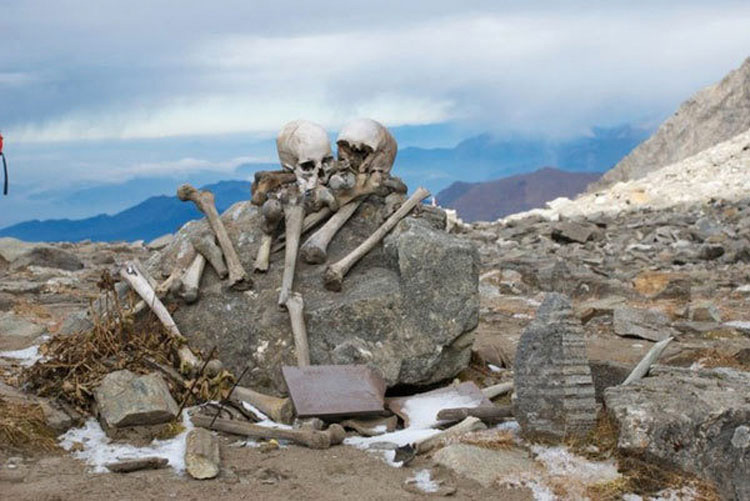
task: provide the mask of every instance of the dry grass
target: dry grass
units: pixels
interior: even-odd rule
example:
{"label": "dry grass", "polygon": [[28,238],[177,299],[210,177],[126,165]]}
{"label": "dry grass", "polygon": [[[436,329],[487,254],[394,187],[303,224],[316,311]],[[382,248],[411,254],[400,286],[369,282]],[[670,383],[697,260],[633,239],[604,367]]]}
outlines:
{"label": "dry grass", "polygon": [[500,450],[508,449],[516,445],[515,439],[511,431],[492,429],[471,433],[465,434],[459,437],[458,441],[465,444],[472,445],[489,449]]}
{"label": "dry grass", "polygon": [[[54,338],[39,349],[46,358],[24,371],[22,378],[37,395],[59,400],[84,414],[90,414],[92,409],[94,390],[108,373],[124,369],[143,374],[154,372],[154,362],[167,367],[175,367],[177,344],[149,310],[135,317],[129,312],[136,299],[131,297],[128,305],[121,304],[114,292],[114,281],[110,276],[104,275],[98,285],[108,299],[104,314],[95,317],[93,330],[76,335]],[[198,382],[194,395],[198,401],[222,396],[231,381],[231,375],[226,374],[215,380],[204,379]],[[167,379],[171,392],[179,403],[184,398],[183,387],[192,384],[192,380],[180,383]]]}
{"label": "dry grass", "polygon": [[49,452],[57,449],[55,432],[46,425],[45,418],[41,406],[34,404],[15,403],[0,398],[0,444],[15,451],[28,453],[42,451]]}
{"label": "dry grass", "polygon": [[750,371],[750,365],[737,359],[736,356],[721,352],[713,348],[706,348],[702,349],[698,349],[682,352],[667,361],[671,365],[690,367],[693,363],[697,363],[706,368],[727,367],[746,371]]}

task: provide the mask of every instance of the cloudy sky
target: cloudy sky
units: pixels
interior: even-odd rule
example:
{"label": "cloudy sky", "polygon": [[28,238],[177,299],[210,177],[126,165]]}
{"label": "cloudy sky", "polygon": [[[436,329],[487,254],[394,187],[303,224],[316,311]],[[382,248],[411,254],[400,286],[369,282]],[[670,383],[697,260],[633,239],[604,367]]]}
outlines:
{"label": "cloudy sky", "polygon": [[0,200],[0,226],[29,217],[44,217],[54,207],[38,205],[39,200],[55,190],[191,172],[230,173],[240,163],[274,161],[271,139],[284,122],[301,116],[322,123],[333,132],[350,116],[371,116],[393,127],[412,126],[406,144],[446,147],[473,133],[489,131],[499,137],[510,134],[562,137],[584,134],[592,127],[627,123],[654,127],[696,90],[716,81],[750,55],[750,4],[746,1],[461,1],[334,1],[306,2],[113,0],[0,0],[0,123],[16,189],[10,198]]}

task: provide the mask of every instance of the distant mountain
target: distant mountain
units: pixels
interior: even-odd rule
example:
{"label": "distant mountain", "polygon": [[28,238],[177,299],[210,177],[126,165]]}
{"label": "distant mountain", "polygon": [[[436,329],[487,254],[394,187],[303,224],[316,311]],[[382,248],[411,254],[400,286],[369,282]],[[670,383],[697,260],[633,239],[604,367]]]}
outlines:
{"label": "distant mountain", "polygon": [[[202,217],[201,213],[196,209],[193,203],[182,202],[174,196],[155,196],[147,199],[139,204],[113,215],[100,215],[86,219],[74,220],[67,219],[23,222],[0,230],[0,237],[13,237],[28,241],[79,241],[88,239],[98,241],[131,241],[140,239],[149,240],[166,233],[173,232],[190,220]],[[250,196],[248,181],[223,181],[203,187],[214,193],[218,210],[222,211],[238,201],[248,200]]]}
{"label": "distant mountain", "polygon": [[483,221],[492,221],[507,215],[536,208],[543,207],[545,203],[558,197],[572,197],[584,191],[587,185],[595,181],[600,177],[601,173],[568,172],[548,166],[532,173],[517,175],[493,181],[477,183],[456,182],[437,195],[437,202],[444,207],[456,209],[460,217],[466,222]]}
{"label": "distant mountain", "polygon": [[701,90],[681,105],[674,115],[665,121],[653,135],[635,149],[591,187],[589,191],[598,190],[617,182],[640,178],[651,172],[684,159],[744,132],[750,128],[750,57],[744,61],[741,67],[731,72],[718,83]]}
{"label": "distant mountain", "polygon": [[481,135],[466,139],[453,148],[437,148],[429,149],[410,147],[399,151],[393,173],[402,177],[409,186],[423,185],[435,193],[453,182],[482,182],[531,171],[546,165],[556,165],[560,170],[582,172],[603,172],[611,168],[649,135],[649,131],[627,125],[610,128],[593,128],[590,135],[560,141],[519,137],[498,139],[488,134]]}

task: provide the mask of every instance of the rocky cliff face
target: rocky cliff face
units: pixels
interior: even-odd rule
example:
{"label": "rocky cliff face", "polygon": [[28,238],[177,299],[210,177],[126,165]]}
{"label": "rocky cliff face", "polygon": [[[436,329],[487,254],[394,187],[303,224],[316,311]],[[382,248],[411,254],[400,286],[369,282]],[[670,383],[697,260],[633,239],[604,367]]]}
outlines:
{"label": "rocky cliff face", "polygon": [[618,182],[636,179],[667,165],[680,161],[750,129],[750,57],[740,67],[731,72],[721,81],[700,91],[681,105],[675,114],[662,124],[652,136],[636,148],[598,181],[592,185],[589,191],[595,191]]}

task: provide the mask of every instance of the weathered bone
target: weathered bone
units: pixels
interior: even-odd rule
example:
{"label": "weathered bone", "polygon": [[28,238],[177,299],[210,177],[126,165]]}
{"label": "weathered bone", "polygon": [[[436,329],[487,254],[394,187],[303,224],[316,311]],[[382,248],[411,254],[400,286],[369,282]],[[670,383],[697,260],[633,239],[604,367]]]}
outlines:
{"label": "weathered bone", "polygon": [[326,169],[326,164],[333,164],[333,159],[329,139],[326,131],[322,126],[305,120],[298,120],[285,124],[277,138],[277,150],[282,167],[294,172],[300,192],[304,194],[314,189],[319,185],[320,179]]}
{"label": "weathered bone", "polygon": [[470,416],[457,424],[446,429],[430,437],[417,442],[416,447],[417,454],[422,454],[430,451],[446,440],[459,436],[466,433],[482,430],[487,428],[485,424],[478,418]]}
{"label": "weathered bone", "polygon": [[297,366],[302,367],[310,366],[310,359],[308,339],[304,318],[304,302],[302,296],[297,293],[293,293],[288,296],[285,305],[289,313],[293,334],[297,358]]}
{"label": "weathered bone", "polygon": [[230,399],[239,403],[246,402],[254,407],[274,421],[285,424],[291,424],[294,417],[294,410],[292,402],[289,398],[280,398],[260,393],[248,388],[236,386],[230,398]]}
{"label": "weathered bone", "polygon": [[477,407],[450,408],[440,410],[437,415],[437,419],[441,421],[448,421],[457,422],[472,416],[480,419],[487,424],[494,424],[502,422],[513,416],[513,405],[507,405],[499,406],[491,405],[481,405]]}
{"label": "weathered bone", "polygon": [[292,292],[296,264],[304,216],[304,208],[301,204],[291,203],[285,207],[285,225],[286,245],[284,269],[282,279],[282,284],[278,302],[279,306],[284,306],[287,302]]}
{"label": "weathered bone", "polygon": [[489,399],[493,399],[498,396],[503,395],[513,390],[514,386],[514,382],[504,382],[506,383],[501,383],[491,386],[482,389],[482,393]]}
{"label": "weathered bone", "polygon": [[273,234],[284,215],[283,207],[280,201],[274,198],[269,198],[263,204],[261,209],[262,223],[261,229],[263,233],[253,269],[257,272],[264,272],[268,270],[270,257],[271,247],[273,239]]}
{"label": "weathered bone", "polygon": [[621,385],[628,385],[640,381],[649,371],[651,367],[659,358],[667,347],[674,339],[673,337],[669,337],[656,343],[636,366]]}
{"label": "weathered bone", "polygon": [[253,182],[251,188],[251,192],[252,196],[251,201],[253,205],[262,206],[268,199],[269,194],[276,191],[282,186],[296,182],[296,177],[293,172],[286,170],[280,171],[260,171],[255,173]]}
{"label": "weathered bone", "polygon": [[342,286],[343,279],[354,264],[371,250],[405,217],[425,198],[431,194],[425,188],[419,187],[409,199],[393,214],[369,237],[350,253],[338,262],[328,266],[324,275],[324,283],[326,288],[333,291],[340,291]]}
{"label": "weathered bone", "polygon": [[214,420],[211,416],[195,415],[190,418],[195,426],[206,428],[247,437],[283,440],[288,440],[315,449],[326,449],[343,439],[343,429],[338,425],[331,425],[328,430],[324,431],[305,429],[294,430],[274,428],[219,418]]}
{"label": "weathered bone", "polygon": [[186,340],[179,330],[171,316],[162,302],[157,296],[155,290],[151,287],[150,282],[152,281],[144,271],[139,271],[137,265],[131,262],[120,269],[120,275],[143,300],[152,310],[165,328],[170,336],[182,344],[177,350],[178,358],[180,359],[181,371],[189,373],[195,371],[200,364],[200,360],[195,356],[186,344]]}
{"label": "weathered bone", "polygon": [[178,188],[177,193],[178,198],[183,201],[192,200],[198,208],[207,218],[210,226],[214,232],[225,257],[229,273],[229,286],[236,290],[245,290],[252,287],[252,281],[247,275],[242,265],[231,241],[216,209],[213,194],[208,191],[199,191],[188,184],[184,184]]}
{"label": "weathered bone", "polygon": [[327,258],[327,248],[333,238],[337,233],[350,218],[361,204],[361,199],[350,202],[341,208],[319,229],[311,236],[307,240],[302,246],[300,250],[302,258],[306,263],[317,264],[324,263]]}
{"label": "weathered bone", "polygon": [[182,278],[182,287],[181,296],[187,304],[191,304],[197,301],[199,294],[200,282],[205,268],[206,260],[202,254],[198,253]]}
{"label": "weathered bone", "polygon": [[223,259],[223,254],[220,247],[215,242],[214,238],[212,236],[205,235],[194,237],[190,240],[193,246],[199,254],[201,254],[210,264],[220,278],[223,279],[227,277],[228,271]]}

